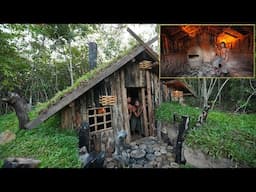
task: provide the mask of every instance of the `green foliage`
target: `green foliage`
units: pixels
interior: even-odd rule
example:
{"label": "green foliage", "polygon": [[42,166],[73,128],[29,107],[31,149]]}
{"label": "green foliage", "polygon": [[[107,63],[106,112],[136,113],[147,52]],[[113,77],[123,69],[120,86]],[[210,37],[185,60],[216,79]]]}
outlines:
{"label": "green foliage", "polygon": [[12,90],[16,88],[21,88],[23,84],[22,78],[26,73],[29,69],[28,60],[20,56],[16,49],[15,45],[10,42],[14,38],[13,34],[9,33],[3,32],[3,26],[1,26],[0,31],[0,62],[0,82],[1,82],[0,86],[0,90],[2,89],[7,90],[5,89]]}
{"label": "green foliage", "polygon": [[18,129],[18,120],[16,115],[14,114],[16,113],[10,113],[12,114],[8,114],[0,116],[0,132],[4,132],[3,131],[8,129],[8,130],[16,132]]}
{"label": "green foliage", "polygon": [[[16,139],[9,143],[0,146],[0,164],[2,164],[3,160],[8,157],[20,157],[33,158],[41,160],[40,168],[80,168],[80,163],[78,159],[78,139],[74,130],[64,130],[60,129],[60,119],[58,115],[51,118],[37,128],[30,130],[20,130],[18,133],[18,125],[17,118],[13,112],[11,114],[0,116],[0,132],[8,129],[16,133]],[[36,116],[38,109],[36,109],[30,113],[30,117]]]}
{"label": "green foliage", "polygon": [[190,118],[190,126],[192,127],[194,126],[201,111],[199,108],[196,108],[188,106],[185,107],[176,102],[164,102],[166,103],[162,103],[156,111],[156,118],[159,120],[172,123],[173,119],[173,114],[175,113],[179,115],[188,115]]}
{"label": "green foliage", "polygon": [[[98,52],[97,65],[104,64],[130,47],[137,41],[134,38],[128,35],[132,41],[125,40],[127,24],[0,24],[0,92],[0,98],[2,92],[10,91],[17,91],[35,106],[39,102],[44,102],[50,99],[59,91],[67,88],[71,83],[71,78],[75,81],[85,74],[89,71],[88,52],[88,42],[96,42],[98,46]],[[4,107],[0,104],[0,113],[6,113]]]}
{"label": "green foliage", "polygon": [[[254,79],[248,80],[250,79],[230,79],[224,87],[220,94],[221,98],[222,99],[218,98],[214,108],[220,110],[233,112],[240,106],[244,104],[253,91],[252,87],[255,87],[256,87],[256,80]],[[185,81],[190,85],[197,94],[198,96],[197,98],[189,97],[186,98],[186,103],[192,106],[202,106],[203,104],[203,98],[201,90],[202,84],[202,79],[186,79]],[[246,106],[239,111],[241,112],[252,113],[256,113],[256,95],[254,95],[250,100]],[[224,83],[225,79],[218,79],[217,83],[216,83],[211,95],[209,99],[209,103],[210,102],[214,100],[221,85]],[[208,85],[210,81],[210,79],[206,79],[207,83]],[[250,84],[250,80],[252,85],[252,86]]]}
{"label": "green foliage", "polygon": [[[240,164],[245,165],[252,167],[256,167],[256,159],[255,161],[256,153],[256,114],[243,114],[241,115],[216,111],[209,111],[207,122],[201,127],[197,129],[190,130],[186,138],[186,144],[194,148],[198,148],[205,152],[214,157],[223,157],[232,159]],[[191,129],[195,123],[195,121],[200,113],[200,110],[192,107],[186,106],[185,107],[175,103],[163,103],[157,110],[157,118],[160,120],[171,122],[173,112],[180,114],[186,114],[190,116],[192,120],[192,124],[191,122],[189,126]]]}
{"label": "green foliage", "polygon": [[200,128],[196,130],[192,130],[188,136],[186,142],[190,146],[197,146],[205,152],[210,154],[211,156],[216,157],[220,156],[223,157],[230,158],[242,164],[254,167],[256,166],[256,160],[255,162],[256,152],[255,150],[256,146],[256,114],[244,115],[237,115],[218,112],[210,112],[208,118],[207,123]]}

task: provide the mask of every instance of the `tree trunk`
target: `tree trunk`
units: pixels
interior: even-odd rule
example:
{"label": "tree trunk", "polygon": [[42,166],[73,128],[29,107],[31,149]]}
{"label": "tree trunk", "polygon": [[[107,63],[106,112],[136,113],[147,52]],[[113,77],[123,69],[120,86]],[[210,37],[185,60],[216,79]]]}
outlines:
{"label": "tree trunk", "polygon": [[218,97],[220,94],[225,85],[229,80],[230,79],[226,79],[224,83],[221,85],[220,89],[219,89],[214,101],[213,102],[211,106],[211,109],[213,109]]}
{"label": "tree trunk", "polygon": [[58,92],[59,91],[58,84],[58,76],[57,71],[57,67],[55,64],[55,91]]}
{"label": "tree trunk", "polygon": [[71,42],[69,42],[69,52],[70,56],[69,65],[70,75],[71,83],[71,87],[74,83],[73,74],[73,70],[72,57],[71,46]]}
{"label": "tree trunk", "polygon": [[202,92],[203,100],[203,106],[209,105],[208,104],[208,100],[207,89],[207,85],[206,78],[203,78]]}
{"label": "tree trunk", "polygon": [[217,78],[213,79],[213,77],[210,81],[209,87],[207,87],[207,82],[206,78],[203,78],[202,92],[203,98],[203,107],[208,106],[208,99],[209,99],[211,94],[212,94],[213,89],[217,81]]}
{"label": "tree trunk", "polygon": [[[219,106],[221,106],[221,92],[219,95]],[[218,79],[218,91],[220,88],[220,79]]]}
{"label": "tree trunk", "polygon": [[42,87],[42,88],[44,95],[45,99],[43,100],[44,102],[48,100],[48,97],[47,92],[44,86],[43,80],[40,78],[39,77]]}
{"label": "tree trunk", "polygon": [[3,98],[2,101],[6,102],[14,108],[19,121],[19,128],[22,129],[26,129],[25,126],[29,121],[29,117],[27,111],[27,104],[25,100],[25,99],[22,98],[16,93],[9,92],[8,94],[8,98]]}

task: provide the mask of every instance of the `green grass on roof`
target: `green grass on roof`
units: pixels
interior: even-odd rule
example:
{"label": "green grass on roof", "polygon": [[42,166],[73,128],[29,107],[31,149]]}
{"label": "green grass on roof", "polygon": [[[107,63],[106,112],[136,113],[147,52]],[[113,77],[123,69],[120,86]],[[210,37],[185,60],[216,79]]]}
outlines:
{"label": "green grass on roof", "polygon": [[88,72],[76,80],[74,84],[61,91],[55,94],[55,96],[48,101],[42,104],[39,105],[41,105],[41,109],[39,113],[44,110],[50,107],[56,103],[64,97],[80,86],[85,84],[91,79],[100,73],[107,68],[111,66],[111,64],[115,63],[120,59],[129,53],[138,45],[136,45],[122,52],[119,56],[108,62],[100,64],[94,69]]}

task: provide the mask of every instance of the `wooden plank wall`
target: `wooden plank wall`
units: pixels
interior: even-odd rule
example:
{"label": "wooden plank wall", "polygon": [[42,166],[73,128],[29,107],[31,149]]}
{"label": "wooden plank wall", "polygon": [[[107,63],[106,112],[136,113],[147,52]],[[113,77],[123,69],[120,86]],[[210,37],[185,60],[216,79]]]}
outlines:
{"label": "wooden plank wall", "polygon": [[128,110],[127,99],[127,91],[125,87],[125,74],[124,74],[125,72],[123,68],[120,72],[121,74],[120,73],[121,79],[120,83],[121,85],[121,89],[122,105],[123,117],[124,121],[124,125],[123,129],[126,130],[127,134],[127,142],[130,143],[131,139],[130,127],[129,118]]}
{"label": "wooden plank wall", "polygon": [[157,123],[155,118],[156,110],[160,103],[160,83],[159,78],[156,74],[150,73],[151,77],[151,88],[152,94],[153,110],[152,112],[153,126],[154,124],[153,129],[153,136],[157,136],[158,130]]}
{"label": "wooden plank wall", "polygon": [[[171,53],[167,55],[162,55],[161,58],[161,67],[160,72],[161,70],[161,76],[165,76],[165,77],[169,76],[170,78],[170,74],[173,75],[175,75],[180,73],[183,72],[188,69],[189,65],[188,64],[188,59],[186,53]],[[175,76],[171,76],[173,77]]]}
{"label": "wooden plank wall", "polygon": [[139,67],[138,62],[130,62],[130,63],[126,65],[128,66],[124,68],[125,80],[125,87],[135,87],[133,88],[140,87],[145,87],[146,85],[145,76],[145,72],[144,70],[140,70]]}
{"label": "wooden plank wall", "polygon": [[[105,151],[107,152],[107,156],[111,156],[111,155],[114,151],[114,129],[107,129],[107,130],[95,132],[96,133],[91,133],[90,138],[90,151],[94,150],[98,152],[101,151]],[[89,122],[88,113],[88,109],[96,107],[96,106],[95,102],[96,98],[94,98],[94,88],[93,88],[79,98],[80,104],[80,109],[83,121]],[[103,81],[105,82],[101,84],[101,87],[95,87],[99,90],[100,88],[100,93],[104,95],[111,95],[116,93],[116,88],[112,86],[115,83],[109,84],[110,83],[108,82],[112,80],[113,74],[111,77],[107,78],[108,79]],[[115,126],[116,119],[114,117],[112,112],[112,127]],[[112,107],[112,111],[114,111],[113,109]],[[111,87],[107,87],[110,86],[111,84]]]}
{"label": "wooden plank wall", "polygon": [[110,78],[111,84],[112,95],[115,95],[117,98],[116,106],[115,104],[112,108],[113,122],[112,120],[113,125],[113,129],[114,135],[117,135],[117,132],[124,128],[124,123],[122,107],[121,88],[120,80],[121,81],[120,75],[120,71],[116,71]]}
{"label": "wooden plank wall", "polygon": [[143,122],[145,135],[146,137],[149,136],[149,127],[147,111],[146,108],[147,110],[146,98],[145,93],[146,89],[145,88],[141,88],[142,103],[143,107]]}
{"label": "wooden plank wall", "polygon": [[104,131],[103,131],[91,134],[90,147],[90,151],[94,151],[95,150],[96,152],[105,151],[107,152],[107,156],[111,156],[111,155],[114,151],[115,147],[114,149],[115,142],[114,144],[114,136],[113,129],[108,130]]}
{"label": "wooden plank wall", "polygon": [[[159,101],[160,88],[158,84],[159,80],[157,75],[153,74],[149,71],[141,70],[135,64],[133,65],[127,66],[112,74],[111,76],[104,80],[104,82],[100,88],[101,94],[117,96],[117,100],[115,105],[111,106],[112,110],[112,125],[113,129],[111,130],[94,133],[91,137],[91,150],[95,150],[98,151],[102,150],[113,151],[113,144],[109,150],[109,147],[111,142],[113,143],[118,131],[122,130],[126,130],[128,133],[127,142],[130,142],[131,137],[130,134],[130,128],[128,115],[127,102],[127,91],[126,86],[128,85],[136,87],[141,88],[141,90],[139,94],[142,98],[142,104],[146,107],[147,103],[148,112],[147,116],[147,110],[145,109],[146,113],[143,114],[143,124],[146,128],[145,132],[145,136],[156,135],[156,129],[154,116],[155,112],[155,107],[158,105]],[[68,107],[62,110],[62,121],[63,127],[74,127],[74,122],[72,118],[74,115],[74,113],[79,113],[81,117],[81,122],[89,122],[88,113],[88,108],[95,107],[94,88],[93,88],[87,92],[80,97],[76,101],[76,107],[72,108]],[[105,93],[103,93],[105,89]],[[131,78],[127,77],[130,76]]]}
{"label": "wooden plank wall", "polygon": [[74,111],[74,106],[72,107],[71,105],[71,108],[68,104],[61,112],[61,128],[66,129],[73,129],[74,127],[74,125],[73,118],[75,114]]}
{"label": "wooden plank wall", "polygon": [[147,96],[148,112],[149,128],[149,135],[153,135],[154,126],[153,115],[153,108],[152,97],[151,82],[150,73],[147,69],[146,74],[146,81],[147,87],[146,85],[147,92]]}

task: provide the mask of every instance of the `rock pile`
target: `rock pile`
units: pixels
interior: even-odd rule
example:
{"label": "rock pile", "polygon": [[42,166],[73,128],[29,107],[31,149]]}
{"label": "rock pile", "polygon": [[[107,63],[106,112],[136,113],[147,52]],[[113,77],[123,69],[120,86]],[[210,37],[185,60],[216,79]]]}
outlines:
{"label": "rock pile", "polygon": [[[157,138],[153,137],[144,137],[144,138],[131,142],[129,148],[125,150],[124,155],[126,156],[123,158],[121,156],[121,160],[122,159],[129,157],[128,164],[123,168],[178,168],[179,166],[175,161],[174,163],[175,159],[173,151],[173,147],[168,145],[167,143],[164,143],[157,140]],[[106,158],[105,161],[105,167],[108,168],[120,168],[120,164],[115,158],[111,157],[112,158]]]}

